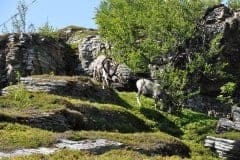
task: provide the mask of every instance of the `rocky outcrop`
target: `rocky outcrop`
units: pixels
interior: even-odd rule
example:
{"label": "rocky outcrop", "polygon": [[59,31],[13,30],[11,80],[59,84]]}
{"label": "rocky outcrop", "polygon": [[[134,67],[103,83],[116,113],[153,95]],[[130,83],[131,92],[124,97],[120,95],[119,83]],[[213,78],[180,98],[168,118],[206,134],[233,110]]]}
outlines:
{"label": "rocky outcrop", "polygon": [[234,130],[235,131],[240,131],[240,107],[234,106],[232,106],[231,117],[228,117],[232,119],[233,120],[230,120],[225,118],[221,118],[218,122],[216,130],[216,132],[220,133],[221,132]]}
{"label": "rocky outcrop", "polygon": [[228,117],[231,112],[231,107],[227,105],[223,104],[218,101],[213,97],[211,97],[200,95],[195,95],[197,96],[192,96],[192,97],[187,99],[185,102],[185,107],[195,111],[201,112],[213,117],[218,118]]}
{"label": "rocky outcrop", "polygon": [[83,150],[92,151],[90,152],[99,153],[97,154],[113,149],[119,149],[124,147],[125,146],[121,143],[105,139],[98,139],[90,140],[90,139],[78,141],[74,141],[66,139],[60,139],[58,144],[53,145],[56,147],[49,148],[43,147],[35,149],[21,149],[13,151],[8,153],[4,152],[0,152],[0,159],[3,158],[7,158],[19,156],[27,156],[33,154],[44,154],[44,155],[48,154],[52,154],[55,152],[60,150],[61,149]]}
{"label": "rocky outcrop", "polygon": [[240,107],[236,106],[232,106],[232,113],[231,111],[232,115],[232,120],[236,122],[240,122]]}
{"label": "rocky outcrop", "polygon": [[[240,16],[239,11],[234,11],[225,6],[226,5],[221,4],[208,9],[205,14],[201,21],[199,22],[198,27],[198,32],[199,36],[197,36],[194,43],[190,46],[191,50],[198,52],[206,53],[209,49],[211,44],[210,43],[219,33],[223,34],[223,36],[219,43],[221,44],[222,49],[218,55],[214,59],[214,64],[218,61],[223,64],[227,62],[228,66],[224,68],[226,72],[234,77],[238,77],[240,73],[240,64],[238,63],[240,60],[240,53],[239,55],[240,49]],[[213,77],[209,77],[203,76],[200,81],[201,91],[202,94],[210,96],[217,96],[220,92],[220,87],[224,84],[229,81],[229,79]]]}
{"label": "rocky outcrop", "polygon": [[82,40],[78,47],[79,51],[79,57],[81,66],[78,67],[81,68],[83,72],[87,73],[88,74],[92,74],[90,73],[89,72],[89,67],[91,62],[101,53],[107,52],[110,48],[109,44],[105,43],[101,40],[99,35],[91,35],[82,39]]}
{"label": "rocky outcrop", "polygon": [[230,119],[222,118],[218,121],[216,132],[218,133],[226,131],[232,131],[230,130],[240,131],[240,122],[238,121],[239,122],[228,120]]}
{"label": "rocky outcrop", "polygon": [[53,73],[59,75],[74,74],[74,70],[77,66],[78,61],[76,57],[72,54],[70,48],[60,41],[50,38],[45,37],[35,34],[25,34],[21,33],[21,34],[14,33],[12,34],[8,34],[0,37],[0,88],[5,86],[11,82],[16,82],[16,79],[20,76],[25,76],[39,74]]}
{"label": "rocky outcrop", "polygon": [[209,147],[215,150],[221,158],[229,160],[239,160],[240,154],[240,141],[238,140],[232,140],[220,138],[210,137],[212,136],[207,136],[205,140],[205,144],[204,145],[205,147]]}
{"label": "rocky outcrop", "polygon": [[68,26],[64,28],[59,30],[60,35],[61,39],[63,39],[65,43],[72,45],[78,44],[76,45],[80,44],[84,36],[85,37],[89,35],[97,35],[97,30],[95,29],[90,29],[82,27],[71,25],[69,26]]}
{"label": "rocky outcrop", "polygon": [[[112,103],[121,104],[121,101],[118,96],[113,90],[109,88],[105,89],[102,89],[100,85],[93,83],[91,79],[86,77],[70,77],[64,76],[66,77],[56,76],[35,76],[31,77],[22,77],[20,78],[20,82],[25,86],[27,90],[32,91],[40,91],[58,95],[65,96],[69,96],[77,98],[85,99],[93,101],[97,101],[101,103]],[[7,88],[6,88],[2,90],[3,95],[7,90]]]}
{"label": "rocky outcrop", "polygon": [[[14,33],[0,36],[0,89],[11,83],[15,83],[20,76],[38,75],[42,74],[69,75],[76,75],[83,74],[91,76],[92,72],[89,68],[90,63],[101,53],[107,53],[110,49],[110,45],[101,39],[96,30],[86,29],[74,26],[70,26],[59,31],[60,35],[58,39],[54,39],[49,37],[44,37],[37,34],[32,34]],[[114,78],[117,83],[114,83],[115,88],[122,89],[129,88],[127,83],[132,73],[130,69],[122,63],[117,70],[118,79]],[[78,49],[73,47],[78,45]]]}
{"label": "rocky outcrop", "polygon": [[113,88],[117,89],[118,90],[123,90],[127,91],[128,90],[130,91],[135,90],[136,86],[136,82],[137,78],[134,75],[132,71],[127,65],[123,64],[119,64],[117,67],[117,69],[115,75],[117,76],[113,76],[112,80],[113,82],[112,84]]}

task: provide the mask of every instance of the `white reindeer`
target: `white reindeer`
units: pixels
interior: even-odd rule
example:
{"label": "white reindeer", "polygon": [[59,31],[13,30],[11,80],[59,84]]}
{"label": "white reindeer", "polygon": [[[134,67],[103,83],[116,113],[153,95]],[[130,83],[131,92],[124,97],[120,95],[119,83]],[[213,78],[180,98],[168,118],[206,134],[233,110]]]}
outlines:
{"label": "white reindeer", "polygon": [[157,104],[161,99],[162,94],[160,84],[156,82],[158,81],[153,81],[146,79],[142,78],[144,79],[140,79],[136,82],[136,86],[138,90],[137,97],[137,102],[139,106],[141,106],[140,97],[142,94],[145,95],[152,96],[153,100],[154,98],[155,105],[154,103],[155,109],[157,108]]}
{"label": "white reindeer", "polygon": [[93,78],[98,81],[101,81],[102,83],[102,88],[105,89],[105,86],[110,86],[110,83],[117,69],[117,67],[118,65],[113,62],[111,58],[109,58],[104,55],[100,55],[92,62],[89,68],[93,71]]}

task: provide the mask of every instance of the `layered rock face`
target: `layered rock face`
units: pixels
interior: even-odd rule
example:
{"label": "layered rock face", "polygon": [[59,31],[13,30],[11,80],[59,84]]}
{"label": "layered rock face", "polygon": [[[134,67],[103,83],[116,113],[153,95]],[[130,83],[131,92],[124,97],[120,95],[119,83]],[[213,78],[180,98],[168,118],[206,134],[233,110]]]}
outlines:
{"label": "layered rock face", "polygon": [[[207,136],[205,140],[205,146],[213,149],[220,155],[218,156],[224,159],[234,160],[238,160],[240,156],[240,140],[233,140],[229,139],[217,138],[211,136]],[[233,131],[238,132],[240,131],[240,108],[236,106],[234,106],[233,105],[231,114],[232,116],[232,120],[226,119],[228,118],[223,118],[219,119],[216,130],[217,134],[218,133],[229,131]]]}
{"label": "layered rock face", "polygon": [[[222,49],[218,55],[218,57],[214,57],[214,62],[227,63],[228,65],[225,70],[228,73],[236,77],[240,74],[240,42],[240,11],[234,11],[225,6],[221,4],[208,9],[206,12],[204,17],[200,21],[198,25],[198,34],[188,47],[189,47],[192,52],[202,53],[206,53],[210,48],[211,42],[218,34],[222,34],[223,36],[219,43]],[[201,93],[205,95],[211,96],[215,96],[219,94],[221,86],[228,81],[225,79],[221,79],[214,77],[203,77],[200,83],[201,89]]]}
{"label": "layered rock face", "polygon": [[[102,41],[100,36],[98,35],[89,35],[82,39],[81,44],[80,42],[78,46],[79,54],[79,59],[80,63],[79,64],[78,69],[80,69],[80,73],[83,73],[92,76],[93,69],[92,69],[90,65],[98,56],[102,54],[106,54],[111,51],[111,46],[107,43]],[[133,90],[133,86],[135,86],[135,78],[133,77],[133,73],[131,69],[127,66],[124,64],[119,64],[117,67],[115,75],[111,81],[112,87],[119,90]],[[113,63],[117,64],[116,62]]]}
{"label": "layered rock face", "polygon": [[216,132],[220,133],[221,132],[234,130],[235,131],[240,131],[240,107],[236,106],[232,106],[231,117],[232,120],[227,119],[225,118],[221,118],[218,122],[218,123],[217,127]]}
{"label": "layered rock face", "polygon": [[[54,39],[45,37],[35,34],[16,34],[18,33],[8,34],[0,37],[0,88],[4,87],[12,82],[13,84],[21,76],[37,75],[46,74],[52,73],[56,75],[76,75],[83,74],[91,76],[92,74],[89,68],[90,63],[100,54],[109,52],[110,48],[109,44],[102,42],[102,41],[99,35],[92,35],[94,31],[91,31],[91,35],[83,35],[89,32],[85,31],[79,31],[76,33],[68,33],[72,35],[71,37],[66,33],[63,34],[67,36],[64,38],[62,34],[60,38],[56,40]],[[117,71],[118,78],[118,82],[123,81],[120,83],[116,84],[117,88],[125,88],[125,83],[128,82],[131,73],[132,73],[130,69],[125,65],[121,63]],[[71,44],[78,45],[78,50],[71,48]],[[78,37],[79,32],[85,32],[82,36]]]}
{"label": "layered rock face", "polygon": [[217,138],[209,136],[207,136],[206,140],[204,145],[213,149],[218,153],[221,158],[229,160],[239,160],[240,154],[240,141],[238,140],[230,140],[221,138]]}
{"label": "layered rock face", "polygon": [[[10,82],[15,82],[18,76],[24,76],[38,74],[53,73],[59,75],[71,74],[74,72],[69,68],[75,65],[77,59],[72,56],[70,52],[64,44],[58,41],[51,39],[32,34],[9,34],[0,37],[0,87],[4,86]],[[71,64],[67,63],[71,60]]]}
{"label": "layered rock face", "polygon": [[97,58],[98,55],[102,53],[106,53],[108,49],[109,51],[110,49],[110,48],[109,44],[102,42],[99,35],[91,35],[86,37],[85,37],[79,45],[78,47],[79,51],[79,59],[81,63],[79,64],[81,64],[80,69],[81,67],[82,71],[88,74],[91,74],[90,70],[89,72],[89,67],[92,61]]}

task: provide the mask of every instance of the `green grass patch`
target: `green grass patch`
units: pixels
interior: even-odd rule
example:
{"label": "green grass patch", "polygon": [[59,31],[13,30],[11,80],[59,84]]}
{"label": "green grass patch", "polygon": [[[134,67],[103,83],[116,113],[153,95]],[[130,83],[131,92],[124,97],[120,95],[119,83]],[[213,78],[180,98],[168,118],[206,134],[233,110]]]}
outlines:
{"label": "green grass patch", "polygon": [[3,151],[8,151],[23,148],[37,148],[41,146],[49,146],[53,144],[56,140],[57,138],[56,134],[55,134],[51,132],[39,129],[33,128],[23,125],[8,123],[0,122],[0,150]]}
{"label": "green grass patch", "polygon": [[65,160],[181,160],[183,159],[178,156],[170,156],[172,157],[166,156],[148,156],[135,151],[125,149],[119,150],[121,149],[113,150],[106,152],[100,155],[91,154],[91,153],[83,151],[74,151],[65,149],[50,155],[35,155],[20,157],[11,158],[11,160],[40,160],[44,159],[51,160],[56,160],[60,159]]}
{"label": "green grass patch", "polygon": [[94,139],[103,138],[111,140],[116,141],[123,143],[127,145],[133,146],[137,148],[139,147],[144,149],[148,149],[152,147],[156,144],[159,143],[166,143],[164,144],[171,143],[181,143],[179,139],[176,138],[167,134],[161,132],[147,133],[131,133],[133,134],[127,133],[118,133],[110,132],[90,131],[81,131],[79,132],[74,132],[70,137],[70,139],[75,140],[79,140],[88,138],[89,139]]}
{"label": "green grass patch", "polygon": [[55,80],[70,81],[83,82],[87,82],[92,81],[91,78],[90,78],[86,76],[62,76],[54,75],[54,73],[48,73],[50,74],[37,75],[33,75],[31,76],[34,80],[34,78],[38,78],[42,80],[42,81],[47,80]]}
{"label": "green grass patch", "polygon": [[59,96],[49,94],[42,92],[28,92],[22,85],[18,86],[17,85],[18,89],[15,85],[8,89],[10,90],[8,95],[0,97],[0,110],[2,111],[9,112],[18,112],[24,114],[30,114],[40,112],[44,112],[63,109],[67,105],[61,102],[64,102],[59,99],[63,99]]}
{"label": "green grass patch", "polygon": [[[26,92],[23,90],[6,96],[0,97],[0,113],[9,114],[13,117],[20,115],[44,112],[49,112],[64,109],[69,109],[82,113],[78,115],[83,116],[84,124],[94,126],[93,130],[101,130],[101,132],[93,131],[89,131],[73,132],[70,137],[75,140],[78,140],[84,138],[105,138],[124,143],[131,146],[134,148],[141,148],[144,150],[148,150],[153,149],[156,143],[171,144],[180,144],[182,141],[190,147],[191,153],[191,159],[198,160],[205,159],[218,160],[217,156],[210,149],[203,147],[203,140],[208,135],[214,135],[217,120],[201,113],[198,113],[184,108],[179,115],[173,115],[160,111],[154,109],[154,103],[152,99],[143,96],[141,99],[143,105],[139,107],[136,101],[136,93],[120,92],[115,94],[120,97],[121,103],[116,103],[109,101],[106,103],[102,103],[85,99],[85,100],[76,98],[59,96],[43,93],[34,93]],[[78,159],[83,155],[83,159],[89,156],[93,159],[106,159],[109,157],[116,159],[149,159],[154,158],[131,150],[115,150],[107,152],[101,155],[93,155],[89,153],[64,150],[52,155],[42,157],[49,159],[57,159],[60,157],[64,157],[61,159]],[[13,130],[14,136],[17,138],[4,138],[11,135],[9,130],[5,129],[1,129],[1,136],[2,134],[1,145],[7,150],[20,147],[23,142],[28,143],[30,136],[25,138],[21,138],[28,134],[31,135],[32,133],[37,134],[34,136],[52,137],[43,134],[55,135],[51,132],[44,133],[39,129],[33,129],[27,126],[17,125],[21,127]],[[32,137],[32,144],[25,144],[26,147],[33,147],[50,145],[55,140],[48,140]],[[75,77],[62,77],[47,75],[34,77],[45,78],[59,80],[78,81],[79,79]],[[239,139],[239,133],[231,132],[215,136],[222,138]],[[118,133],[116,132],[142,132],[146,131],[150,133],[130,133],[126,134]],[[133,129],[137,126],[146,126],[145,130]],[[133,121],[136,119],[142,123],[137,124]],[[16,124],[2,123],[8,125],[14,125]],[[26,131],[19,131],[23,127]],[[34,155],[36,159],[41,155]],[[7,145],[7,143],[12,144],[13,145]],[[153,157],[157,159],[161,157]],[[177,159],[180,157],[173,157]]]}
{"label": "green grass patch", "polygon": [[226,132],[218,134],[211,134],[210,136],[216,137],[219,138],[229,139],[234,140],[240,140],[240,133],[236,131],[230,131]]}

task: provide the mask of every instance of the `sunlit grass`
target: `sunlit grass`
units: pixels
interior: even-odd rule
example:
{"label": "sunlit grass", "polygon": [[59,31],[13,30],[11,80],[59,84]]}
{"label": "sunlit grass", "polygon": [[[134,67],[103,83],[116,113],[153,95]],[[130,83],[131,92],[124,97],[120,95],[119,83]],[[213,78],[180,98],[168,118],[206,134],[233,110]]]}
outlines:
{"label": "sunlit grass", "polygon": [[[122,115],[126,113],[134,116],[138,119],[143,121],[145,125],[149,127],[148,133],[136,133],[120,134],[117,129],[114,133],[106,131],[73,131],[69,136],[69,138],[77,140],[83,138],[106,138],[124,143],[125,143],[136,148],[141,147],[147,150],[153,146],[154,142],[169,143],[177,143],[182,141],[190,147],[192,159],[218,159],[214,153],[203,146],[203,140],[208,135],[214,134],[216,123],[216,119],[207,116],[187,109],[183,109],[181,114],[177,115],[173,115],[154,109],[154,103],[151,98],[141,97],[142,106],[137,105],[135,92],[117,92],[122,104],[100,103],[96,101],[93,102],[85,99],[58,96],[50,94],[38,92],[34,93],[26,92],[22,92],[23,95],[20,95],[20,99],[11,94],[6,96],[0,97],[0,113],[13,117],[31,115],[32,113],[51,112],[64,109],[77,109],[82,107],[96,110],[97,109],[99,113],[119,114],[120,118],[127,118],[117,125],[115,121],[107,121],[100,117],[95,120],[97,125],[96,128],[106,125],[112,125],[112,127],[129,127],[127,124],[132,120],[127,117],[122,117]],[[24,147],[30,147],[49,146],[55,141],[56,134],[51,132],[20,125],[8,123],[4,123],[7,127],[12,125],[13,129],[1,129],[1,133],[2,137],[1,142],[3,150],[9,150]],[[89,156],[93,159],[108,159],[108,157],[116,159],[165,159],[160,156],[151,157],[137,152],[126,150],[116,150],[105,153],[101,155],[93,155],[86,152],[81,152],[64,150],[52,155],[44,156],[44,158],[51,159],[62,157],[66,159],[79,159],[79,156],[86,160]],[[221,135],[225,138],[230,137],[237,139],[237,134],[233,133]],[[41,159],[42,156],[38,155],[33,155],[26,159]],[[176,156],[166,159],[180,159]],[[116,156],[112,153],[119,153]],[[26,101],[27,105],[23,102]]]}
{"label": "sunlit grass", "polygon": [[34,128],[29,127],[25,125],[22,125],[10,123],[1,122],[0,125],[0,151],[9,151],[22,148],[37,148],[43,146],[49,146],[53,144],[57,139],[57,135],[52,132]]}

